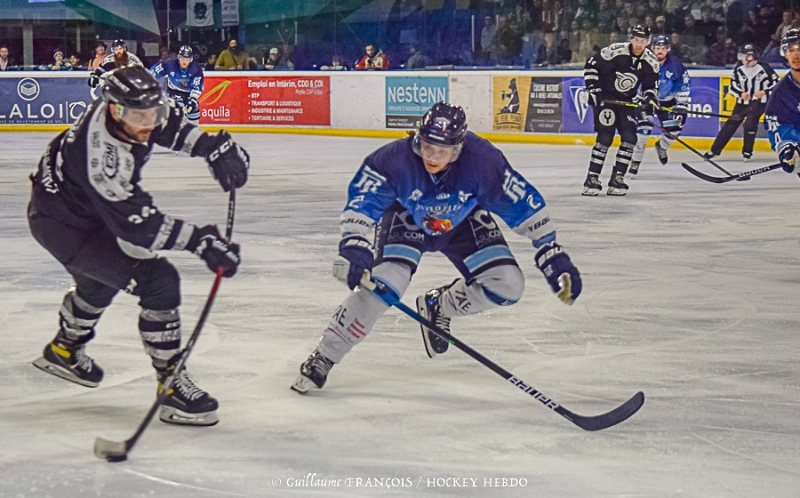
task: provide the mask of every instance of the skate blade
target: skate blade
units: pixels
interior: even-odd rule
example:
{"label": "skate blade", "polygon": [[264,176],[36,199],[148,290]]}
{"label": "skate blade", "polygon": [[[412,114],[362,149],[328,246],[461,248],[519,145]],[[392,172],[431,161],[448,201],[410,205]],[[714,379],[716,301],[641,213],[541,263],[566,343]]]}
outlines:
{"label": "skate blade", "polygon": [[291,388],[292,390],[301,394],[306,394],[309,390],[313,388],[317,388],[316,384],[313,381],[302,375],[300,375],[292,385]]}
{"label": "skate blade", "polygon": [[171,406],[161,405],[159,417],[162,422],[180,425],[197,426],[213,426],[219,422],[216,410],[207,412],[193,414],[184,412]]}
{"label": "skate blade", "polygon": [[85,380],[78,377],[72,372],[65,368],[50,362],[42,356],[33,362],[34,367],[35,366],[43,371],[72,382],[86,387],[95,388],[99,385],[99,383]]}
{"label": "skate blade", "polygon": [[584,188],[582,195],[585,196],[598,196],[600,192],[600,189]]}

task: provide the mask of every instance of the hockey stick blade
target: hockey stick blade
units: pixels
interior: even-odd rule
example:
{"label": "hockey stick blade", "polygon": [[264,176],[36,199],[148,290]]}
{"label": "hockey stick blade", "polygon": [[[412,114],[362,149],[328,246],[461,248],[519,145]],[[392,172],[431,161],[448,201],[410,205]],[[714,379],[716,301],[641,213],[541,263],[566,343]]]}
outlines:
{"label": "hockey stick blade", "polygon": [[493,362],[457,338],[446,332],[405,305],[379,282],[373,282],[366,271],[359,285],[389,305],[394,306],[416,321],[423,325],[479,362],[502,377],[516,387],[529,395],[547,407],[581,428],[588,431],[598,431],[618,424],[628,419],[642,407],[645,398],[643,393],[639,392],[626,402],[609,412],[595,416],[583,416],[575,413],[560,405],[547,396]]}
{"label": "hockey stick blade", "polygon": [[744,181],[755,175],[782,168],[782,163],[778,163],[749,171],[725,177],[715,177],[702,173],[685,163],[682,163],[683,168],[695,176],[711,183],[724,183],[736,180],[737,181]]}
{"label": "hockey stick blade", "polygon": [[101,437],[97,437],[94,446],[94,452],[97,457],[108,461],[109,462],[121,462],[127,460],[128,447],[125,441],[119,442],[107,440]]}

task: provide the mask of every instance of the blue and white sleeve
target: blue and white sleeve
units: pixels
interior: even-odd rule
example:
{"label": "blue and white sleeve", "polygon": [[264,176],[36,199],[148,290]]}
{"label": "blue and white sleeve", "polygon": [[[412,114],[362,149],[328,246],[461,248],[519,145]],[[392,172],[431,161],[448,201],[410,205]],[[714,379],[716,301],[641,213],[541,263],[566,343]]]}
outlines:
{"label": "blue and white sleeve", "polygon": [[152,66],[149,70],[156,80],[160,79],[166,75],[166,70],[165,72],[163,64],[160,60],[159,62]]}
{"label": "blue and white sleeve", "polygon": [[204,76],[202,68],[199,68],[197,72],[192,77],[190,97],[199,100],[200,97],[203,91],[204,80]]}
{"label": "blue and white sleeve", "polygon": [[770,143],[773,150],[778,152],[787,145],[792,144],[800,145],[800,131],[792,124],[782,123],[777,115],[765,115],[765,125],[767,129]]}
{"label": "blue and white sleeve", "polygon": [[518,173],[509,166],[506,166],[503,172],[504,180],[501,188],[497,188],[489,192],[486,199],[481,202],[487,209],[501,217],[509,226],[515,232],[531,239],[533,246],[537,248],[548,243],[555,242],[556,233],[549,216],[544,199],[539,191]]}
{"label": "blue and white sleeve", "polygon": [[396,195],[385,176],[364,163],[351,182],[348,188],[348,202],[339,220],[340,228],[342,236],[360,235],[370,241],[374,240],[374,225],[381,217],[383,213],[396,199]]}

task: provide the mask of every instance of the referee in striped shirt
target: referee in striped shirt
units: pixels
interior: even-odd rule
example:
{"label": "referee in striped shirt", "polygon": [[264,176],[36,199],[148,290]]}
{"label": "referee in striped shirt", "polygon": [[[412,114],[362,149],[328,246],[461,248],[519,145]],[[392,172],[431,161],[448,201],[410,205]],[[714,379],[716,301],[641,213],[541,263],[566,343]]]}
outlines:
{"label": "referee in striped shirt", "polygon": [[747,44],[739,49],[739,61],[735,66],[729,90],[730,94],[736,98],[736,103],[731,116],[723,125],[710,150],[703,157],[710,159],[720,154],[740,125],[744,122],[744,136],[742,154],[745,162],[751,159],[758,123],[764,112],[769,94],[778,82],[778,75],[770,66],[757,60],[756,51],[752,44]]}

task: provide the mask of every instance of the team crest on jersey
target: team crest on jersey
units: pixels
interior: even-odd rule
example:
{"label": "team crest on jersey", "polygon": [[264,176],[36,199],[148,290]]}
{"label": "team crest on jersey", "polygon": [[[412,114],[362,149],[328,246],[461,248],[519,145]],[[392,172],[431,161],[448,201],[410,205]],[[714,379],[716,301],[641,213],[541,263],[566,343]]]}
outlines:
{"label": "team crest on jersey", "polygon": [[621,93],[625,93],[630,91],[635,88],[637,83],[638,83],[638,79],[636,75],[631,73],[623,73],[617,72],[615,81],[614,85],[616,90]]}
{"label": "team crest on jersey", "polygon": [[105,150],[102,161],[103,161],[103,171],[105,175],[109,178],[114,178],[118,171],[118,160],[115,146],[109,143],[105,143]]}
{"label": "team crest on jersey", "polygon": [[598,117],[601,124],[605,126],[612,126],[615,121],[615,114],[613,110],[606,108],[601,111]]}
{"label": "team crest on jersey", "polygon": [[415,189],[411,194],[408,199],[413,201],[417,201],[418,200],[422,197],[422,193],[419,189]]}
{"label": "team crest on jersey", "polygon": [[463,191],[459,191],[459,201],[462,203],[466,203],[467,201],[473,194],[464,192]]}

